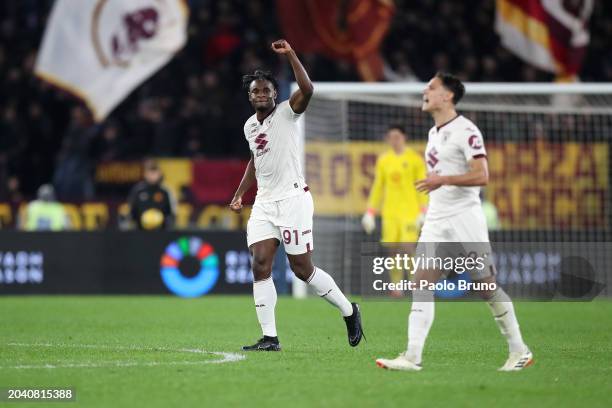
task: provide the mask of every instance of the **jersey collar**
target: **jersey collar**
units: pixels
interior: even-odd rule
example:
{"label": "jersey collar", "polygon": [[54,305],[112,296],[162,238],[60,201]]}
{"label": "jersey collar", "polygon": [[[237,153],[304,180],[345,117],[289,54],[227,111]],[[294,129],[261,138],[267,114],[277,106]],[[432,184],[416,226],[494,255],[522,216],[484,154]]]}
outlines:
{"label": "jersey collar", "polygon": [[436,131],[439,132],[440,130],[441,129],[449,124],[461,116],[460,114],[457,114],[455,117],[443,124],[438,127],[436,127]]}
{"label": "jersey collar", "polygon": [[274,113],[278,105],[276,103],[275,106],[261,121],[258,119],[257,118],[257,113],[256,116],[256,120],[260,123],[258,124],[263,125],[264,121]]}

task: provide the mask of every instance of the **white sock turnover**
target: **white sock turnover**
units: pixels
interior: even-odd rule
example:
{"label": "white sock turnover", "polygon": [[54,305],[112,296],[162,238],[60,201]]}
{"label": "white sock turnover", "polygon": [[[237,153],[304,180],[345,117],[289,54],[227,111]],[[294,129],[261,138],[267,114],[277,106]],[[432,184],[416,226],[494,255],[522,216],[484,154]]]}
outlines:
{"label": "white sock turnover", "polygon": [[423,348],[434,319],[434,296],[432,291],[428,290],[413,290],[413,299],[411,309],[408,320],[408,344],[406,356],[409,360],[416,364],[421,364]]}
{"label": "white sock turnover", "polygon": [[324,298],[339,309],[344,317],[352,315],[353,309],[350,302],[341,291],[331,276],[321,269],[317,267],[315,267],[314,271],[307,282],[314,290],[317,295]]}
{"label": "white sock turnover", "polygon": [[512,302],[508,295],[502,289],[498,287],[494,294],[487,302],[491,310],[495,320],[502,334],[507,340],[510,352],[524,352],[528,347],[524,344]]}
{"label": "white sock turnover", "polygon": [[275,307],[277,300],[277,293],[271,276],[267,279],[254,282],[253,287],[253,293],[257,316],[259,322],[264,336],[276,337],[277,333],[275,323]]}

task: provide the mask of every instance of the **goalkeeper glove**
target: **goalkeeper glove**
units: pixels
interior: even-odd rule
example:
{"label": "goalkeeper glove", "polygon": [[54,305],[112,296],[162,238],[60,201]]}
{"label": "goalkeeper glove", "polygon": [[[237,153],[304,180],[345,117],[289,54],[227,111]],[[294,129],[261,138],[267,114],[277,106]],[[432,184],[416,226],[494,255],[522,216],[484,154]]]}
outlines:
{"label": "goalkeeper glove", "polygon": [[375,229],[376,225],[374,213],[374,210],[370,209],[369,208],[363,216],[361,221],[363,228],[367,234],[371,234]]}

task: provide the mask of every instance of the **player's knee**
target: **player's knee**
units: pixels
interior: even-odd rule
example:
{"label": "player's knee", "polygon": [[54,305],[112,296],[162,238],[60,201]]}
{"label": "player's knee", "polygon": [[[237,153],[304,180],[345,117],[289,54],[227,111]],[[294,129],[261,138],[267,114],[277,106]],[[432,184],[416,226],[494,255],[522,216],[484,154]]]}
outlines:
{"label": "player's knee", "polygon": [[482,289],[476,291],[479,297],[484,300],[488,301],[495,297],[498,290],[498,286],[494,276],[491,276],[484,279],[475,281],[475,283],[484,284],[490,288],[486,289]]}
{"label": "player's knee", "polygon": [[491,290],[479,290],[481,291],[477,291],[477,292],[481,299],[487,301],[491,300],[494,296],[495,295],[495,291]]}
{"label": "player's knee", "polygon": [[307,281],[314,269],[314,267],[309,259],[293,258],[295,259],[290,259],[290,265],[291,269],[294,273],[300,280]]}
{"label": "player's knee", "polygon": [[254,277],[256,281],[266,279],[271,276],[271,262],[264,256],[258,255],[254,255],[252,259],[252,268]]}

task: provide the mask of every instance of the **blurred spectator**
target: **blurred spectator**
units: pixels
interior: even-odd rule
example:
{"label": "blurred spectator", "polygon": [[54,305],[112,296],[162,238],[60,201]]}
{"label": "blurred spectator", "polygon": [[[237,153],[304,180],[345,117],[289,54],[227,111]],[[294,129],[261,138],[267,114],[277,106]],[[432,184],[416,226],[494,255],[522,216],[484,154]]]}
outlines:
{"label": "blurred spectator", "polygon": [[24,197],[21,190],[21,183],[19,177],[16,175],[9,175],[1,187],[0,191],[0,195],[3,201],[15,204],[19,204],[23,201]]}
{"label": "blurred spectator", "polygon": [[96,139],[94,148],[95,150],[95,157],[100,161],[105,161],[120,160],[124,158],[125,154],[125,139],[118,123],[110,120]]}
{"label": "blurred spectator", "polygon": [[144,180],[134,186],[128,198],[128,204],[130,211],[130,216],[133,226],[139,229],[148,230],[171,229],[174,225],[176,210],[175,199],[172,194],[162,183],[163,179],[163,175],[157,163],[153,160],[146,160],[143,165],[144,171]]}
{"label": "blurred spectator", "polygon": [[83,200],[92,199],[94,195],[94,188],[92,175],[93,169],[93,164],[91,160],[92,146],[97,130],[92,125],[92,120],[86,109],[80,106],[75,106],[71,112],[71,121],[68,129],[62,140],[62,145],[58,157],[56,169],[53,179],[59,197],[65,200]]}
{"label": "blurred spectator", "polygon": [[61,203],[57,202],[55,197],[55,193],[52,185],[48,184],[43,184],[38,190],[37,199],[28,204],[25,210],[24,220],[22,220],[22,229],[29,231],[36,231],[46,230],[55,231],[64,230],[69,228],[69,220],[64,208]]}
{"label": "blurred spectator", "polygon": [[9,105],[3,110],[0,122],[0,180],[5,184],[8,180],[8,175],[15,173],[19,158],[24,146],[23,140],[20,136],[22,133],[22,128],[18,120],[15,106]]}

